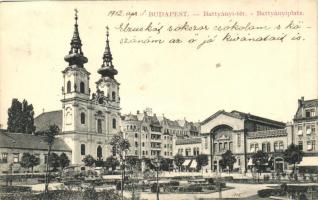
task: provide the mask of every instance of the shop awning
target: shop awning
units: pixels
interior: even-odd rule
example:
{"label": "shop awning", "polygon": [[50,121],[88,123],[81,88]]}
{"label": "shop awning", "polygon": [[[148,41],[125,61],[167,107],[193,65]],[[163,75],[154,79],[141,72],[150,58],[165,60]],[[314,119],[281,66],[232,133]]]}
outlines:
{"label": "shop awning", "polygon": [[318,157],[303,157],[302,160],[298,166],[301,167],[318,167]]}
{"label": "shop awning", "polygon": [[191,160],[185,160],[183,164],[181,165],[184,166],[188,166]]}
{"label": "shop awning", "polygon": [[197,163],[196,160],[192,160],[190,167],[191,168],[196,168],[197,167]]}

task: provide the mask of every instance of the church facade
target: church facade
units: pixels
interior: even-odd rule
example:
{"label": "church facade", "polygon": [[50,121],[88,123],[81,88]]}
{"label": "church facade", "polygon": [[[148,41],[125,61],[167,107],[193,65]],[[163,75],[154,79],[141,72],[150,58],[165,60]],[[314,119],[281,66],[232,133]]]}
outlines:
{"label": "church facade", "polygon": [[[62,104],[62,122],[60,138],[72,149],[72,155],[71,162],[74,164],[81,164],[85,155],[91,155],[95,158],[104,159],[109,156],[111,150],[108,144],[113,135],[120,132],[120,107],[119,84],[115,77],[118,72],[114,67],[112,61],[112,55],[110,49],[108,27],[106,29],[106,44],[102,59],[102,66],[96,71],[102,76],[96,81],[94,86],[90,86],[90,72],[87,71],[84,65],[89,61],[84,55],[82,48],[82,44],[79,33],[77,21],[77,13],[75,17],[74,33],[70,43],[71,47],[69,52],[64,58],[68,65],[62,72],[63,78],[63,84],[62,91],[63,95]],[[92,94],[91,87],[97,88]]]}

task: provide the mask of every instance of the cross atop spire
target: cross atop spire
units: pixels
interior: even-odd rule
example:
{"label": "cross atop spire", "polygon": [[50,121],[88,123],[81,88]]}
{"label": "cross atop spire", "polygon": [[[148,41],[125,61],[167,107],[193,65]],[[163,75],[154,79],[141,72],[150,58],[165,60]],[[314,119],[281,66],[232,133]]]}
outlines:
{"label": "cross atop spire", "polygon": [[109,28],[110,27],[106,26],[106,41],[108,41],[109,33]]}
{"label": "cross atop spire", "polygon": [[72,65],[76,65],[80,67],[83,67],[83,64],[87,63],[88,60],[87,59],[84,55],[82,51],[82,45],[81,40],[79,34],[77,21],[78,19],[78,10],[76,9],[74,9],[75,13],[75,20],[73,36],[70,44],[71,46],[71,48],[68,55],[65,56],[64,60],[68,62],[69,62],[70,67]]}
{"label": "cross atop spire", "polygon": [[75,7],[74,12],[75,10],[75,23],[77,26],[78,15],[78,11]]}
{"label": "cross atop spire", "polygon": [[110,27],[106,26],[106,43],[105,50],[103,56],[103,63],[101,67],[101,68],[98,69],[98,73],[102,75],[102,77],[107,77],[114,78],[114,74],[115,76],[118,72],[114,67],[112,63],[112,56],[109,43],[109,28]]}

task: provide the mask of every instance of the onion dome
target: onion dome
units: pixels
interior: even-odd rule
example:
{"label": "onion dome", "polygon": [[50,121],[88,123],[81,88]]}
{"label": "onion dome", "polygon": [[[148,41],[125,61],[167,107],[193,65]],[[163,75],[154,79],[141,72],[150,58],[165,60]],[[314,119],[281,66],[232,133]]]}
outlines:
{"label": "onion dome", "polygon": [[118,72],[114,67],[112,63],[112,55],[110,50],[109,41],[109,34],[108,25],[106,28],[106,45],[105,50],[103,56],[103,64],[101,65],[101,69],[100,67],[97,72],[103,77],[108,77],[114,79],[114,75],[117,75],[118,73]]}
{"label": "onion dome", "polygon": [[84,64],[88,62],[88,60],[84,55],[82,51],[82,45],[81,40],[79,34],[77,20],[78,20],[78,16],[77,14],[78,12],[76,8],[75,11],[75,20],[74,31],[72,39],[70,44],[71,46],[71,50],[70,48],[69,54],[64,57],[64,60],[69,63],[69,66],[76,65],[80,67],[83,67],[83,63]]}

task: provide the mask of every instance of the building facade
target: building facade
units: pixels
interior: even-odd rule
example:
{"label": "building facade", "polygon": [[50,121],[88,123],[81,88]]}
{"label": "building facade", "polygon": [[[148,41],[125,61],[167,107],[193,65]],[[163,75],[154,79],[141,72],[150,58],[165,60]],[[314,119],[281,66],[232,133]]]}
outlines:
{"label": "building facade", "polygon": [[[285,123],[280,122],[237,111],[228,112],[221,110],[212,115],[201,123],[201,134],[206,147],[207,146],[209,158],[209,168],[213,171],[220,171],[221,167],[220,166],[221,155],[228,150],[230,150],[236,158],[236,162],[234,165],[234,169],[243,172],[248,171],[248,166],[252,164],[249,160],[252,154],[257,151],[262,149],[264,146],[264,151],[270,151],[267,153],[271,153],[275,150],[284,149],[289,142],[287,139],[287,132]],[[266,143],[267,141],[271,141],[270,143]],[[268,149],[265,148],[265,144]]]}
{"label": "building facade", "polygon": [[[0,173],[4,174],[21,173],[31,172],[31,169],[23,168],[20,164],[21,159],[24,153],[29,153],[35,156],[39,159],[39,165],[35,166],[33,170],[34,173],[40,173],[46,171],[46,166],[48,151],[48,146],[46,142],[44,137],[32,135],[30,134],[14,133],[0,132]],[[72,150],[60,139],[56,139],[52,147],[52,153],[56,153],[58,155],[65,153],[69,159],[72,155]]]}
{"label": "building facade", "polygon": [[108,27],[106,31],[106,44],[101,67],[96,71],[101,75],[100,79],[95,82],[96,91],[91,94],[90,78],[90,74],[83,65],[89,61],[84,55],[78,29],[77,18],[76,14],[73,36],[71,42],[71,47],[69,53],[64,58],[68,65],[62,72],[63,78],[63,83],[62,92],[63,96],[62,103],[62,132],[60,136],[68,145],[73,151],[71,160],[73,164],[77,164],[82,163],[82,159],[89,154],[98,159],[104,159],[111,154],[111,150],[108,144],[112,136],[120,131],[120,107],[119,84],[115,78],[118,72],[114,67],[112,61],[112,55],[110,49]]}
{"label": "building facade", "polygon": [[317,129],[318,123],[318,116],[317,112],[318,106],[318,99],[308,100],[304,100],[304,96],[302,98],[298,100],[298,107],[295,115],[293,120],[294,124],[293,126],[294,128],[293,143],[299,145],[300,149],[303,150],[306,155],[318,156],[318,150],[316,146],[316,143],[318,139]]}

